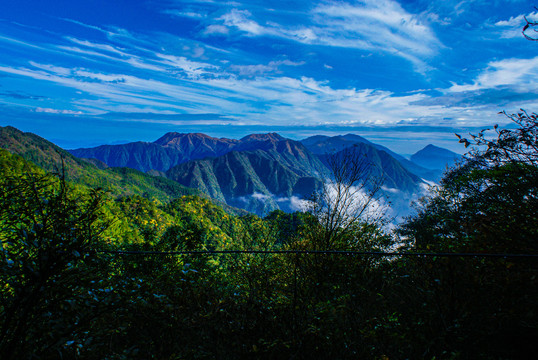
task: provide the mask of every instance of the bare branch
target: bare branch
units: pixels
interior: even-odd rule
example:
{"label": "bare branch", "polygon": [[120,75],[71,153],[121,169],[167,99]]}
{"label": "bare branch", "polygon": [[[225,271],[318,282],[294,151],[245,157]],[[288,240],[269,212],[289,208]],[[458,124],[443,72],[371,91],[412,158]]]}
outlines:
{"label": "bare branch", "polygon": [[[538,41],[538,30],[536,27],[538,26],[538,22],[530,21],[525,17],[524,18],[526,22],[526,23],[523,28],[522,31],[523,36],[528,40],[533,41]],[[536,7],[534,8],[538,10],[538,9]]]}
{"label": "bare branch", "polygon": [[330,249],[347,247],[346,242],[353,238],[353,231],[360,225],[368,222],[377,223],[379,218],[372,213],[372,207],[379,200],[376,196],[381,188],[382,180],[375,176],[375,165],[370,162],[365,154],[361,153],[358,148],[352,147],[328,156],[326,162],[330,170],[330,176],[324,180],[322,190],[313,197],[309,211],[317,218],[320,225],[320,233],[317,240],[317,246],[324,249]]}

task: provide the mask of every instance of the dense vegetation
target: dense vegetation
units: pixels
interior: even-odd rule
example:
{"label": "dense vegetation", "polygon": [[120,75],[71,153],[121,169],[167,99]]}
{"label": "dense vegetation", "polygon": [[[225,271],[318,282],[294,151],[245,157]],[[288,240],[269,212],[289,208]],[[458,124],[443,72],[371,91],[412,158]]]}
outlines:
{"label": "dense vegetation", "polygon": [[[534,258],[432,257],[387,257],[332,254],[159,254],[142,252],[213,250],[337,250],[382,251],[403,245],[405,251],[511,253],[537,254],[538,210],[537,115],[522,113],[513,116],[517,130],[497,130],[497,139],[489,140],[483,133],[463,142],[478,145],[466,161],[447,173],[438,189],[399,230],[399,240],[386,233],[377,221],[354,218],[326,226],[324,220],[340,214],[321,203],[317,212],[288,214],[277,210],[264,218],[253,215],[235,215],[205,198],[190,194],[166,197],[162,186],[159,191],[126,192],[116,185],[135,175],[146,183],[148,175],[115,170],[113,185],[85,183],[76,175],[59,167],[58,175],[42,169],[46,157],[33,154],[31,159],[0,149],[0,244],[0,359],[152,359],[322,358],[347,359],[456,359],[461,358],[502,359],[523,358],[538,351],[538,260]],[[114,253],[119,250],[130,251],[130,255]],[[104,180],[109,172],[99,172]]]}

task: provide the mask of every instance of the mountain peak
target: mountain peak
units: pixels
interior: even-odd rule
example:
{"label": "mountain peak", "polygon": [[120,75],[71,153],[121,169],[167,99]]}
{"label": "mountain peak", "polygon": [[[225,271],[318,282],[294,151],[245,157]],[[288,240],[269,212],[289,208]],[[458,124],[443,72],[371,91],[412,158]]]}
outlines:
{"label": "mountain peak", "polygon": [[283,137],[277,133],[272,132],[274,133],[258,134],[251,134],[244,137],[240,140],[241,142],[258,141],[280,141],[285,140],[287,139]]}
{"label": "mountain peak", "polygon": [[414,156],[421,154],[428,154],[430,155],[435,154],[442,155],[450,157],[458,157],[459,155],[447,149],[436,146],[432,144],[429,144],[423,148],[413,155]]}
{"label": "mountain peak", "polygon": [[203,139],[212,139],[212,137],[202,133],[184,133],[172,132],[168,132],[160,138],[153,142],[160,145],[163,145],[172,141],[177,141],[185,138],[190,139],[196,139],[194,138]]}
{"label": "mountain peak", "polygon": [[415,163],[426,168],[433,169],[439,169],[444,170],[446,166],[450,166],[459,159],[462,157],[460,155],[447,149],[436,146],[432,144],[428,144],[428,145],[411,156],[410,160]]}
{"label": "mountain peak", "polygon": [[422,149],[423,150],[432,150],[443,149],[439,147],[432,144],[429,144]]}
{"label": "mountain peak", "polygon": [[344,140],[363,143],[372,144],[372,143],[363,137],[355,134],[349,133],[345,135],[341,135],[340,138],[344,139]]}

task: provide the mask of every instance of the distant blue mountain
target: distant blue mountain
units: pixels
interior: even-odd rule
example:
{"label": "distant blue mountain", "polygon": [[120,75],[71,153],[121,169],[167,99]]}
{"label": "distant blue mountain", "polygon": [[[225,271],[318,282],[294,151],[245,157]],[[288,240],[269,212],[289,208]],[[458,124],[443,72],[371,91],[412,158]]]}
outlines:
{"label": "distant blue mountain", "polygon": [[412,162],[426,168],[434,170],[440,170],[444,171],[448,167],[452,166],[455,162],[461,159],[461,155],[446,149],[442,148],[429,144],[424,148],[411,156],[410,159]]}

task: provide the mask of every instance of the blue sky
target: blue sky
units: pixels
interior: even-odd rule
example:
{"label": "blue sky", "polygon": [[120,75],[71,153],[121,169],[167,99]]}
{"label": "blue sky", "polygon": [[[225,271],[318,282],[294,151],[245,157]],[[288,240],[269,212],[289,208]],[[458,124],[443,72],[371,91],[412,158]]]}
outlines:
{"label": "blue sky", "polygon": [[462,152],[453,132],[471,132],[507,121],[498,111],[538,110],[538,43],[525,40],[521,33],[525,19],[538,20],[538,12],[528,1],[376,0],[340,1],[264,1],[158,0],[72,1],[3,0],[0,5],[0,123],[36,133],[66,148],[83,147],[140,140],[153,141],[168,131],[203,132],[213,136],[237,138],[253,132],[276,132],[295,139],[317,134],[335,134],[356,133],[401,153],[410,154],[431,143]]}

